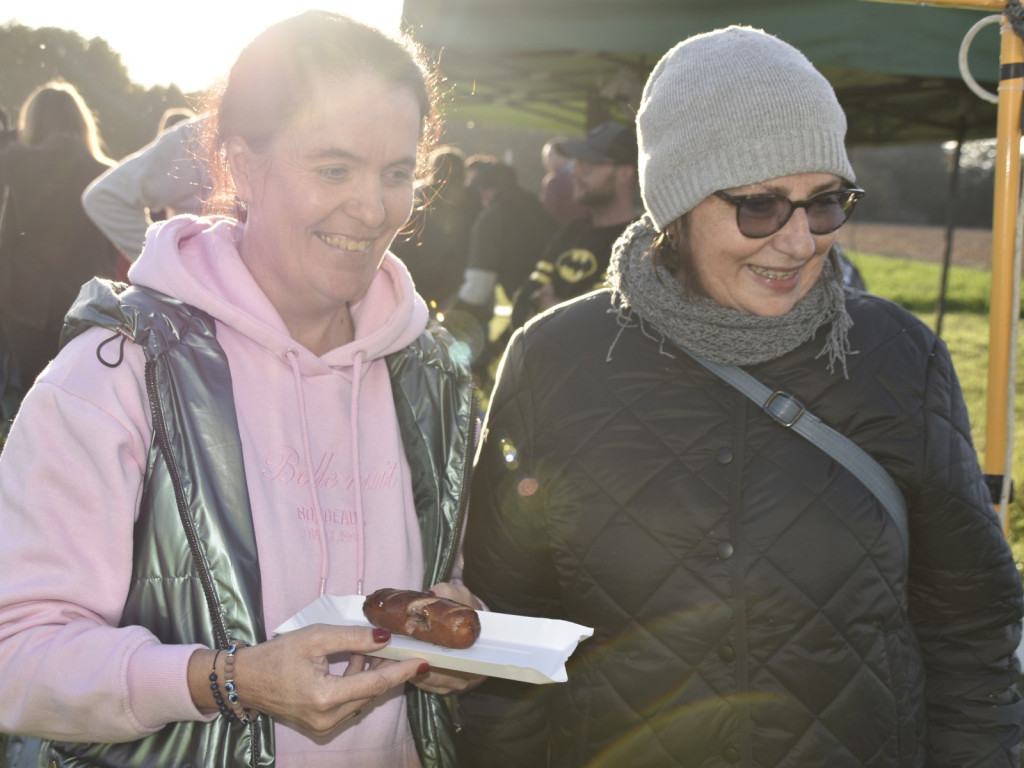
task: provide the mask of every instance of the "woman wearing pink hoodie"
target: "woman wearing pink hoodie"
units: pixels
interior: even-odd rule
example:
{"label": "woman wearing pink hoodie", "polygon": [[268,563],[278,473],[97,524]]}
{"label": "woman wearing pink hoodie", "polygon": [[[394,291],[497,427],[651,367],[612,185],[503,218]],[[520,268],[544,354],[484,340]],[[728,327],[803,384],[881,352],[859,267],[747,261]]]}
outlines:
{"label": "woman wearing pink hoodie", "polygon": [[321,594],[365,594],[382,587],[425,589],[480,607],[459,579],[458,547],[475,414],[468,366],[454,355],[448,335],[432,325],[404,267],[387,249],[410,214],[417,157],[433,124],[430,79],[410,44],[331,13],[309,12],[270,27],[242,51],[212,112],[209,158],[219,193],[245,215],[174,218],[151,227],[143,253],[131,269],[132,288],[96,280],[85,287],[65,326],[65,346],[25,399],[0,461],[0,730],[44,739],[47,760],[62,765],[173,766],[445,766],[454,764],[447,709],[437,695],[465,689],[477,680],[436,670],[419,660],[389,662],[361,655],[386,645],[386,630],[315,626],[271,638],[274,628]]}

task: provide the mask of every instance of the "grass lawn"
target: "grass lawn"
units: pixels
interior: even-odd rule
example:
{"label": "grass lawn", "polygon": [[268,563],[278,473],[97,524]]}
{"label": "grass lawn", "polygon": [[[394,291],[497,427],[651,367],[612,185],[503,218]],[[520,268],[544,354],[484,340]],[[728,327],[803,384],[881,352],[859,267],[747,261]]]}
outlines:
{"label": "grass lawn", "polygon": [[[973,440],[981,458],[985,455],[986,398],[988,367],[989,319],[988,315],[990,274],[987,270],[954,266],[950,271],[942,336],[951,352],[971,419]],[[872,292],[896,302],[913,312],[934,329],[941,268],[938,264],[854,252],[850,254]],[[1016,483],[1015,500],[1009,511],[1009,538],[1020,570],[1024,561],[1024,452],[1015,448],[1012,463],[1012,475]],[[1016,370],[1014,446],[1024,446],[1024,361],[1020,361]],[[1003,452],[1004,445],[994,449]]]}

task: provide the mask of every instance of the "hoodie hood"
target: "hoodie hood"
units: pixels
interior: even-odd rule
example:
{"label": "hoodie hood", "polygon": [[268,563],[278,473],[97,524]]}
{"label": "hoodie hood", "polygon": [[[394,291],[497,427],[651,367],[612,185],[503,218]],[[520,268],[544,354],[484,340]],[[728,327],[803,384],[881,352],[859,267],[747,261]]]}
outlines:
{"label": "hoodie hood", "polygon": [[206,218],[183,215],[153,225],[148,231],[143,252],[127,274],[132,283],[163,292],[200,309],[244,335],[277,357],[295,352],[303,375],[323,372],[325,368],[351,367],[357,356],[369,362],[401,349],[411,343],[426,327],[428,311],[424,302],[415,292],[412,280],[403,263],[389,252],[363,298],[351,307],[355,330],[355,340],[319,356],[297,345],[277,311],[255,281],[240,257],[238,249],[245,225],[227,218]]}

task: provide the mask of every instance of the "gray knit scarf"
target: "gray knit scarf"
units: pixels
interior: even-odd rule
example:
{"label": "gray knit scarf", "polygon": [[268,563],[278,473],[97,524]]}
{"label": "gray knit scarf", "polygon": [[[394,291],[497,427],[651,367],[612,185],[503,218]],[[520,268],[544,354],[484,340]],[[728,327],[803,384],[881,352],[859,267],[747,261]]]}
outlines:
{"label": "gray knit scarf", "polygon": [[[814,337],[819,328],[829,326],[824,346],[816,357],[828,356],[828,372],[834,373],[837,361],[846,377],[846,355],[855,353],[849,347],[848,332],[853,323],[846,310],[840,269],[831,253],[826,259],[821,277],[804,298],[787,314],[779,317],[763,317],[724,307],[709,297],[684,296],[678,280],[662,266],[653,266],[652,257],[657,231],[650,218],[646,215],[627,229],[615,244],[609,268],[608,282],[612,289],[613,307],[622,328],[639,326],[646,333],[662,342],[662,352],[670,356],[663,343],[666,339],[716,363],[728,365],[750,365],[774,359],[794,349]],[[607,354],[610,360],[618,336]]]}

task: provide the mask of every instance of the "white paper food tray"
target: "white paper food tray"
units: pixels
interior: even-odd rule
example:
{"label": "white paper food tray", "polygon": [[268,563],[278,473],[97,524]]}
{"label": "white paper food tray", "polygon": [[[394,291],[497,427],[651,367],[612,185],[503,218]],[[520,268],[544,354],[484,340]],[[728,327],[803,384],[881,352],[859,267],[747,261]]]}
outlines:
{"label": "white paper food tray", "polygon": [[[580,642],[592,636],[593,629],[563,620],[553,620],[479,611],[481,633],[474,645],[467,649],[450,649],[393,633],[389,645],[371,655],[398,660],[420,657],[434,667],[540,684],[567,681],[565,663]],[[344,596],[323,595],[276,629],[276,633],[288,632],[316,623],[371,627],[362,610],[365,597],[360,595]]]}

